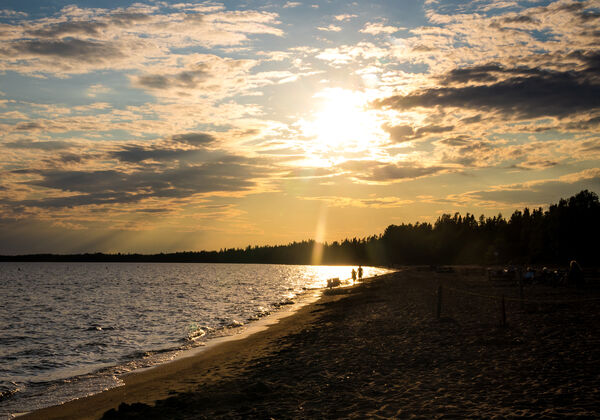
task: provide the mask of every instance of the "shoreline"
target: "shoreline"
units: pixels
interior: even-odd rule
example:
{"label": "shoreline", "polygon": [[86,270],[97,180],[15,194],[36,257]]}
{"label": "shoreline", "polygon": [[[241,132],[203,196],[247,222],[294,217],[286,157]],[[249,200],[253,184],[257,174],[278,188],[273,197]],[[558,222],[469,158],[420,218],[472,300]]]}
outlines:
{"label": "shoreline", "polygon": [[[22,418],[66,419],[233,418],[438,418],[548,417],[600,418],[600,330],[596,327],[600,322],[600,288],[579,289],[531,284],[524,288],[525,300],[519,300],[519,288],[511,281],[491,279],[476,270],[455,270],[436,272],[423,267],[413,267],[368,279],[355,286],[325,291],[320,299],[281,319],[266,329],[239,340],[222,343],[205,352],[125,378],[125,386],[58,406],[33,412]],[[443,286],[440,316],[435,316],[440,300],[436,294],[439,286]]]}
{"label": "shoreline", "polygon": [[[122,385],[56,405],[14,415],[17,419],[96,419],[109,409],[115,408],[122,402],[151,402],[171,394],[173,390],[150,389],[155,387],[151,384],[166,378],[170,380],[179,373],[192,367],[196,369],[198,364],[206,363],[208,367],[203,370],[207,378],[213,377],[210,373],[213,369],[218,372],[222,371],[215,363],[226,360],[229,355],[238,352],[245,347],[245,339],[253,343],[270,339],[262,335],[269,335],[271,329],[276,329],[276,334],[283,333],[288,326],[276,328],[278,324],[292,317],[299,316],[303,323],[305,316],[297,314],[321,300],[326,289],[309,289],[295,298],[295,303],[283,305],[267,316],[243,325],[235,334],[216,337],[208,340],[205,345],[183,350],[171,360],[159,364],[141,368],[122,374],[118,378]],[[258,338],[252,336],[261,334]]]}

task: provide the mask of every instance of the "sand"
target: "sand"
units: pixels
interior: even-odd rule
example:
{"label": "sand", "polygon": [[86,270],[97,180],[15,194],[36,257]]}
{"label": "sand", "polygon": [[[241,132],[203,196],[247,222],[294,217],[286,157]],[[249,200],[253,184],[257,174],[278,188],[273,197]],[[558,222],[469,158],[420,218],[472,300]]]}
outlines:
{"label": "sand", "polygon": [[[49,419],[70,418],[139,419],[164,418],[192,419],[201,418],[458,418],[471,417],[600,418],[600,290],[593,288],[584,290],[536,285],[524,287],[524,301],[520,300],[519,288],[510,280],[489,280],[482,270],[460,271],[439,273],[428,269],[410,268],[399,272],[367,280],[356,287],[333,289],[316,302],[281,320],[267,329],[240,340],[225,342],[197,355],[124,378],[126,385],[94,396],[31,413],[23,418]],[[437,288],[442,284],[442,315],[437,319]],[[502,319],[501,295],[505,297],[506,324]]]}

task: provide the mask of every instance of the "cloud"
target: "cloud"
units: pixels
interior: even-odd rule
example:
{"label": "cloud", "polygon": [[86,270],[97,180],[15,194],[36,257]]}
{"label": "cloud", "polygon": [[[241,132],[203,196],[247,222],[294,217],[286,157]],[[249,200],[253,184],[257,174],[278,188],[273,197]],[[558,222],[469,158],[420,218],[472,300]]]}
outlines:
{"label": "cloud", "polygon": [[289,1],[283,5],[283,8],[294,8],[302,5],[303,4],[299,2]]}
{"label": "cloud", "polygon": [[326,61],[332,62],[334,64],[347,64],[361,58],[364,59],[381,58],[385,57],[389,54],[389,50],[376,46],[375,44],[367,42],[361,42],[355,45],[346,45],[338,47],[330,48],[325,49],[317,54],[316,58]]}
{"label": "cloud", "polygon": [[3,55],[14,54],[22,58],[26,58],[40,56],[53,56],[59,58],[71,59],[84,62],[109,60],[114,57],[118,58],[123,56],[121,52],[117,47],[109,43],[94,42],[77,39],[67,39],[55,41],[57,40],[48,41],[44,40],[22,41],[11,43],[9,51],[3,50],[0,51]]}
{"label": "cloud", "polygon": [[518,7],[518,3],[514,1],[493,1],[489,4],[480,6],[479,9],[480,10],[485,12],[496,9],[504,9],[509,8]]}
{"label": "cloud", "polygon": [[82,9],[75,6],[64,7],[58,17],[24,20],[16,24],[4,24],[0,36],[4,41],[0,49],[0,70],[10,70],[28,74],[44,73],[63,76],[103,69],[140,69],[151,63],[169,61],[171,49],[197,46],[238,45],[245,42],[250,34],[269,34],[282,37],[283,31],[276,27],[278,15],[274,13],[250,10],[236,11],[224,11],[222,5],[209,4],[196,6],[179,4],[179,8],[188,12],[167,13],[158,6],[137,6],[126,9]]}
{"label": "cloud", "polygon": [[310,201],[318,201],[326,203],[330,207],[339,207],[343,208],[347,207],[370,208],[394,208],[403,207],[413,203],[413,200],[406,200],[391,196],[381,197],[358,198],[341,196],[300,196],[299,199]]}
{"label": "cloud", "polygon": [[335,32],[339,32],[343,29],[341,27],[331,24],[329,26],[325,27],[317,27],[317,29],[321,31]]}
{"label": "cloud", "polygon": [[287,83],[315,73],[314,72],[298,73],[293,73],[289,71],[276,71],[252,72],[253,68],[259,64],[260,60],[223,58],[212,54],[190,54],[188,55],[173,55],[171,64],[148,67],[144,73],[130,76],[131,81],[133,86],[147,91],[157,96],[180,101],[185,100],[196,102],[200,97],[216,101],[221,101],[226,97],[238,94],[248,94],[255,93],[256,89],[267,85]]}
{"label": "cloud", "polygon": [[70,36],[75,36],[82,35],[92,37],[100,37],[102,29],[106,29],[108,27],[108,23],[104,22],[69,21],[68,21],[40,28],[26,30],[25,33],[28,37],[51,38],[62,38]]}
{"label": "cloud", "polygon": [[4,147],[7,147],[13,149],[34,149],[47,151],[51,151],[65,149],[70,148],[74,146],[74,144],[66,141],[52,140],[54,141],[35,141],[28,139],[21,139],[15,141],[4,143]]}
{"label": "cloud", "polygon": [[388,183],[415,179],[438,174],[449,171],[451,168],[443,166],[424,166],[418,163],[406,162],[391,163],[363,160],[350,160],[339,165],[340,169],[349,171],[350,175],[358,181],[377,183]]}
{"label": "cloud", "polygon": [[484,207],[495,207],[536,206],[543,206],[574,194],[584,189],[595,191],[600,190],[600,168],[584,170],[559,177],[555,179],[545,179],[513,184],[501,185],[484,190],[471,191],[466,193],[447,196],[449,200],[458,203],[470,203]]}
{"label": "cloud", "polygon": [[341,14],[333,16],[335,17],[333,18],[338,21],[344,21],[353,19],[357,17],[359,17],[355,14]]}
{"label": "cloud", "polygon": [[556,161],[548,160],[541,160],[539,161],[527,161],[517,164],[512,167],[516,168],[529,170],[536,169],[544,169],[549,168],[560,164]]}
{"label": "cloud", "polygon": [[148,148],[136,145],[126,145],[120,150],[109,153],[110,157],[115,158],[123,162],[136,163],[147,161],[156,161],[161,162],[179,160],[177,161],[194,162],[199,160],[206,155],[202,150],[173,149],[161,148]]}
{"label": "cloud", "polygon": [[384,125],[384,130],[388,132],[392,141],[399,143],[415,140],[427,137],[430,134],[439,134],[452,131],[455,127],[453,126],[427,125],[415,128],[410,125],[400,125],[394,126]]}
{"label": "cloud", "polygon": [[215,138],[213,135],[205,133],[198,132],[196,133],[187,133],[174,135],[170,138],[175,142],[185,143],[194,146],[205,146],[215,142]]}
{"label": "cloud", "polygon": [[[374,102],[377,107],[389,108],[399,110],[407,110],[418,107],[431,108],[440,107],[463,108],[498,112],[507,117],[518,119],[528,119],[549,116],[562,118],[571,115],[593,110],[600,107],[600,85],[593,74],[597,69],[593,65],[581,71],[550,71],[534,69],[505,69],[494,66],[486,66],[469,69],[452,70],[443,79],[448,84],[475,81],[482,84],[453,87],[430,88],[415,91],[406,95],[396,95]],[[505,73],[517,73],[520,75],[498,80],[494,73],[499,71]]]}
{"label": "cloud", "polygon": [[26,17],[29,15],[26,13],[21,11],[17,11],[8,9],[4,9],[0,10],[0,16],[4,17],[13,18],[21,18]]}
{"label": "cloud", "polygon": [[289,179],[290,178],[308,179],[315,178],[328,178],[340,174],[333,168],[294,168],[286,171],[284,177]]}
{"label": "cloud", "polygon": [[372,35],[387,34],[392,34],[406,28],[384,25],[384,24],[380,22],[375,22],[373,23],[367,23],[359,32],[368,34]]}
{"label": "cloud", "polygon": [[376,167],[372,170],[371,174],[367,179],[375,181],[392,181],[410,179],[414,179],[436,174],[447,170],[447,168],[439,166],[431,166],[427,167],[408,164],[387,164]]}
{"label": "cloud", "polygon": [[98,83],[98,84],[91,85],[88,89],[87,96],[94,98],[99,94],[107,93],[111,91],[111,88],[108,87]]}
{"label": "cloud", "polygon": [[190,11],[194,11],[202,13],[214,12],[226,9],[224,5],[219,3],[206,2],[201,4],[191,3],[181,3],[170,5],[170,7],[183,10]]}
{"label": "cloud", "polygon": [[[245,158],[229,155],[223,155],[219,159],[198,162],[192,165],[182,165],[162,170],[149,166],[126,172],[118,169],[94,170],[42,169],[12,171],[16,175],[28,175],[28,180],[21,182],[25,185],[47,188],[65,194],[60,196],[50,196],[38,199],[11,200],[11,206],[19,206],[45,208],[72,207],[94,205],[135,203],[149,199],[158,200],[172,198],[190,198],[200,194],[215,194],[219,193],[240,194],[250,193],[258,188],[260,184],[254,179],[268,177],[269,172],[265,167]],[[130,155],[126,155],[125,159],[133,160],[140,159],[139,150],[129,150]],[[155,153],[160,157],[161,150]],[[30,179],[33,175],[38,179]]]}

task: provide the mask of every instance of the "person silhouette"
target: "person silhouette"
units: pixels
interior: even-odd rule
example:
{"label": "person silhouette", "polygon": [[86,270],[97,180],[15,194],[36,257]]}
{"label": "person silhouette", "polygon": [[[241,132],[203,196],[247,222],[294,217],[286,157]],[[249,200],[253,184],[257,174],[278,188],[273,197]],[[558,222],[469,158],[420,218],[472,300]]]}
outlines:
{"label": "person silhouette", "polygon": [[574,285],[579,288],[579,287],[583,287],[585,282],[584,278],[584,274],[582,269],[580,265],[575,260],[571,260],[568,275],[568,282],[570,285]]}
{"label": "person silhouette", "polygon": [[359,265],[358,272],[358,279],[361,280],[363,275],[363,270],[361,265]]}
{"label": "person silhouette", "polygon": [[357,276],[357,274],[354,268],[353,268],[351,273],[352,277],[353,284],[356,280]]}

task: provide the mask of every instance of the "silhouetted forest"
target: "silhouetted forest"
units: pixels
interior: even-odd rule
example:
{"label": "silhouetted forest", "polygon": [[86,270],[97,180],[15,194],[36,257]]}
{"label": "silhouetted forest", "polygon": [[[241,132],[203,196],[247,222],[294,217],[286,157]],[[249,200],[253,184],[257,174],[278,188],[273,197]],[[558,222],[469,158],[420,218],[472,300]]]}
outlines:
{"label": "silhouetted forest", "polygon": [[340,242],[318,244],[311,240],[276,246],[249,246],[244,249],[224,249],[217,251],[183,252],[150,255],[132,254],[101,254],[55,255],[49,254],[17,256],[0,256],[0,261],[85,261],[108,262],[180,262],[312,264],[314,246],[322,247],[322,264],[402,265],[409,264],[559,264],[564,265],[574,258],[584,265],[598,265],[599,260],[600,220],[600,202],[596,193],[585,190],[567,199],[562,199],[545,210],[541,208],[517,210],[507,219],[500,214],[493,217],[476,217],[471,214],[443,214],[434,224],[422,223],[395,225],[388,226],[383,234],[362,238],[346,239]]}

